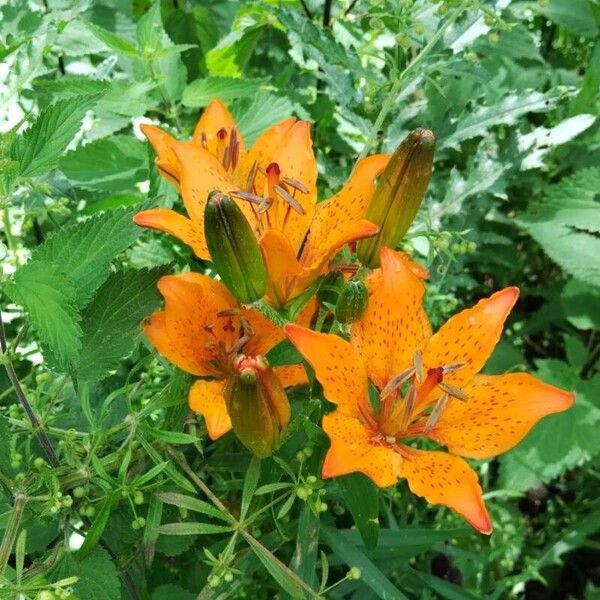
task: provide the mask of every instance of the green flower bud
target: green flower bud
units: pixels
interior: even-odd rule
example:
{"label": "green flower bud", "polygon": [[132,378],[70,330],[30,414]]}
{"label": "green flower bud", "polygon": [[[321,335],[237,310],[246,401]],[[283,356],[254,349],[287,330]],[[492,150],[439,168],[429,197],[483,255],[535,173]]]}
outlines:
{"label": "green flower bud", "polygon": [[86,489],[82,486],[78,486],[73,489],[73,496],[78,499],[83,498],[86,494]]}
{"label": "green flower bud", "polygon": [[351,567],[347,574],[347,578],[351,580],[358,580],[360,579],[362,574],[360,569],[357,567]]}
{"label": "green flower bud", "polygon": [[277,376],[263,356],[251,357],[242,354],[235,359],[232,372],[227,379],[224,389],[225,400],[234,431],[242,443],[259,458],[268,457],[279,445],[281,436],[289,421],[290,415],[290,406],[285,392]]}
{"label": "green flower bud", "polygon": [[435,136],[430,130],[416,129],[409,134],[395,151],[382,175],[366,212],[365,218],[379,226],[381,231],[375,236],[359,242],[357,254],[362,263],[370,267],[377,267],[379,263],[379,249],[383,246],[395,249],[411,225],[424,197],[431,175],[435,143]]}
{"label": "green flower bud", "polygon": [[364,313],[368,304],[368,290],[364,282],[357,279],[353,279],[348,282],[342,291],[336,304],[335,313],[336,319],[341,323],[350,323],[359,319]]}
{"label": "green flower bud", "polygon": [[241,304],[248,304],[259,299],[265,294],[267,283],[267,275],[259,245],[255,234],[238,205],[229,197],[217,191],[210,193],[205,210],[205,235],[208,249],[217,272],[228,289]]}

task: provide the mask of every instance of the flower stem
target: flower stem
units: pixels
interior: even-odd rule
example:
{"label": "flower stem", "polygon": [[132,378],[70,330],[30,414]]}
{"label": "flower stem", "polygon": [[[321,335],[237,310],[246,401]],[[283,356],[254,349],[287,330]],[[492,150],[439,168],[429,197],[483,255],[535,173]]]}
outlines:
{"label": "flower stem", "polygon": [[14,504],[9,519],[0,547],[0,575],[3,574],[10,556],[19,528],[21,520],[25,507],[27,499],[26,495],[21,492],[16,494]]}
{"label": "flower stem", "polygon": [[369,135],[357,160],[359,160],[365,157],[370,150],[385,120],[395,104],[396,98],[400,91],[404,82],[407,78],[421,63],[427,57],[446,31],[459,17],[470,2],[469,0],[464,0],[453,12],[443,24],[436,32],[431,39],[418,55],[412,60],[398,76],[395,80],[386,99],[383,104],[375,122],[370,130]]}

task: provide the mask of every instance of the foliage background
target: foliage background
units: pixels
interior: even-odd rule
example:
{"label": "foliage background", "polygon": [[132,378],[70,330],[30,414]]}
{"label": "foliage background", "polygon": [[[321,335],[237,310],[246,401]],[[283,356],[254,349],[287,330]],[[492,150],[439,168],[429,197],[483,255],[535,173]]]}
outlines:
{"label": "foliage background", "polygon": [[[49,598],[66,595],[87,600],[275,597],[404,598],[599,598],[600,570],[598,304],[600,240],[599,5],[596,0],[465,2],[406,1],[196,1],[0,1],[0,198],[2,213],[2,317],[8,343],[0,376],[0,565],[0,597]],[[320,397],[295,403],[289,439],[276,458],[257,465],[231,436],[208,444],[203,423],[186,413],[187,377],[157,356],[141,338],[138,322],[160,304],[154,283],[164,272],[204,268],[171,239],[135,228],[130,217],[144,205],[178,206],[175,190],[157,177],[151,149],[139,137],[139,118],[154,120],[183,138],[190,135],[200,110],[216,95],[229,104],[247,141],[290,113],[313,121],[322,198],[342,184],[359,154],[392,150],[413,127],[432,128],[438,139],[434,174],[425,203],[404,245],[432,270],[427,302],[435,324],[482,295],[509,284],[519,284],[522,294],[505,336],[487,367],[489,372],[528,369],[547,381],[577,391],[574,409],[543,421],[513,452],[479,466],[496,530],[489,539],[475,534],[447,511],[429,508],[401,486],[378,494],[359,476],[322,483],[318,471],[326,443],[318,427]],[[27,418],[7,374],[14,373],[40,422],[36,428]],[[45,431],[54,456],[38,444]]]}

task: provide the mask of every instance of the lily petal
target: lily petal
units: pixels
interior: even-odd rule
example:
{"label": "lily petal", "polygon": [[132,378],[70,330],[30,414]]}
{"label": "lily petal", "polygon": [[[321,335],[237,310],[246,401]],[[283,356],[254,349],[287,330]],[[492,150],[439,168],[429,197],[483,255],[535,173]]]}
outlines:
{"label": "lily petal", "polygon": [[514,373],[498,376],[477,376],[462,390],[469,396],[466,402],[454,401],[445,410],[435,428],[430,432],[429,436],[448,447],[449,451],[462,456],[479,459],[489,458],[510,450],[521,440],[540,419],[547,415],[567,410],[574,403],[574,395],[551,385],[547,384],[528,374],[522,373]]}
{"label": "lily petal", "polygon": [[203,415],[210,438],[214,441],[232,429],[232,425],[227,411],[223,393],[224,381],[211,381],[199,380],[194,383],[190,390],[188,399],[190,408],[193,411]]}
{"label": "lily petal", "polygon": [[203,230],[193,221],[174,211],[169,209],[152,209],[150,210],[142,211],[134,216],[134,220],[136,224],[143,227],[147,227],[165,232],[177,238],[192,248],[196,256],[202,259],[210,259]]}
{"label": "lily petal", "polygon": [[284,333],[308,362],[314,370],[316,377],[323,387],[325,396],[329,401],[338,405],[340,412],[355,417],[359,416],[358,402],[368,402],[368,383],[366,371],[362,361],[350,343],[335,335],[316,332],[295,324],[288,323],[284,327]]}
{"label": "lily petal", "polygon": [[246,172],[256,162],[260,168],[256,176],[255,187],[258,194],[263,196],[267,180],[264,172],[271,163],[277,163],[282,177],[290,177],[298,181],[309,191],[305,193],[299,190],[294,197],[302,207],[304,215],[293,209],[288,210],[288,205],[279,197],[269,209],[269,221],[272,228],[284,232],[296,254],[305,237],[314,213],[317,194],[316,184],[317,176],[317,164],[312,148],[312,141],[310,132],[311,124],[306,121],[297,121],[293,119],[287,119],[264,132],[256,141],[248,155]]}
{"label": "lily petal", "polygon": [[356,418],[336,410],[323,417],[322,425],[331,442],[331,446],[325,458],[322,471],[322,477],[328,478],[359,471],[371,478],[380,487],[387,487],[396,483],[398,479],[403,459],[399,454],[386,447],[372,444],[369,439],[371,434],[360,421]]}
{"label": "lily petal", "polygon": [[[245,143],[241,134],[237,128],[235,120],[225,105],[218,99],[213,99],[206,107],[197,123],[196,127],[193,134],[193,142],[197,145],[203,147],[221,162],[224,148],[230,141],[231,132],[234,127],[237,131],[237,140],[239,144],[240,162],[245,161],[246,149]],[[217,134],[219,134],[224,137],[220,138]]]}
{"label": "lily petal", "polygon": [[400,469],[401,476],[406,478],[411,491],[415,494],[423,497],[431,504],[442,504],[452,509],[462,516],[469,524],[482,533],[487,534],[491,533],[493,526],[482,497],[482,490],[479,484],[477,474],[462,458],[443,452],[411,450],[412,458],[403,460]]}
{"label": "lily petal", "polygon": [[167,358],[169,361],[188,373],[199,376],[205,376],[212,373],[207,367],[204,357],[200,354],[181,349],[176,338],[171,338],[168,332],[166,324],[166,316],[164,311],[157,311],[142,323],[143,330],[146,336],[160,354]]}
{"label": "lily petal", "polygon": [[412,365],[415,351],[422,350],[431,334],[430,326],[422,305],[424,287],[421,280],[411,270],[407,261],[402,254],[383,247],[381,253],[381,269],[374,272],[366,281],[369,292],[369,301],[366,312],[351,328],[351,339],[353,345],[366,364],[369,377],[381,391],[391,378]]}
{"label": "lily petal", "polygon": [[237,338],[238,330],[232,331],[231,325],[227,319],[217,316],[219,312],[237,307],[237,303],[221,283],[206,276],[196,273],[185,273],[180,275],[162,277],[158,283],[159,290],[165,299],[165,323],[169,338],[177,348],[179,353],[204,366],[204,375],[216,374],[210,363],[214,356],[214,343],[222,342],[225,347],[231,347]]}
{"label": "lily petal", "polygon": [[[341,190],[329,199],[317,204],[308,239],[302,254],[302,263],[306,265],[321,264],[332,256],[347,243],[375,234],[378,230],[377,226],[363,219],[367,208],[374,193],[376,179],[384,170],[389,160],[389,155],[382,154],[367,157],[359,161],[350,177]],[[355,225],[360,220],[363,226]]]}
{"label": "lily petal", "polygon": [[155,162],[162,176],[177,186],[179,185],[179,162],[173,151],[172,147],[176,140],[169,134],[158,127],[153,125],[144,123],[139,126],[141,130],[153,147],[157,155]]}
{"label": "lily petal", "polygon": [[501,336],[504,324],[519,295],[519,290],[515,287],[509,287],[495,293],[488,298],[480,300],[476,305],[453,316],[432,336],[423,353],[425,367],[433,368],[453,363],[465,364],[462,368],[444,376],[444,382],[459,387],[465,386],[484,366]]}

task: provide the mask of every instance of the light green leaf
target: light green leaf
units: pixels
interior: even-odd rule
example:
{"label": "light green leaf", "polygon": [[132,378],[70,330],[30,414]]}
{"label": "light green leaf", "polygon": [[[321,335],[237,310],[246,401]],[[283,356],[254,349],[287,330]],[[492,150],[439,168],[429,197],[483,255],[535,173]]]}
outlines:
{"label": "light green leaf", "polygon": [[562,26],[574,34],[589,37],[593,37],[597,35],[598,31],[597,19],[592,4],[589,0],[550,0],[549,4],[545,6],[540,5],[537,9],[541,12],[549,19]]}
{"label": "light green leaf", "polygon": [[95,215],[86,221],[63,228],[51,236],[34,253],[31,260],[37,263],[53,263],[58,265],[72,283],[75,289],[73,301],[77,308],[85,306],[93,293],[104,281],[108,275],[110,263],[114,257],[132,244],[140,234],[140,230],[133,221],[136,209],[128,208]]}
{"label": "light green leaf", "polygon": [[77,300],[76,298],[77,288],[51,260],[33,260],[17,270],[12,283],[5,289],[12,299],[26,308],[30,320],[43,346],[50,351],[57,365],[65,368],[77,358],[81,345],[80,338],[81,334],[80,319],[76,309]]}
{"label": "light green leaf", "polygon": [[162,502],[192,511],[202,513],[224,521],[230,522],[231,518],[213,505],[197,498],[176,493],[170,492],[157,493],[157,496]]}
{"label": "light green leaf", "polygon": [[80,560],[74,553],[65,553],[53,574],[53,579],[57,581],[75,575],[78,579],[73,588],[74,595],[81,599],[108,600],[121,600],[120,582],[117,569],[106,550],[96,547],[89,555]]}
{"label": "light green leaf", "polygon": [[531,112],[544,112],[552,109],[561,98],[569,95],[573,91],[565,88],[556,88],[544,94],[537,91],[531,91],[521,94],[509,94],[500,101],[488,106],[482,106],[464,113],[462,117],[458,120],[455,132],[444,139],[440,140],[439,148],[457,147],[460,142],[482,135],[490,128],[501,124],[514,124],[519,117]]}
{"label": "light green leaf", "polygon": [[266,84],[266,79],[239,78],[215,76],[196,80],[190,83],[184,90],[182,99],[183,105],[194,108],[206,106],[212,99],[217,98],[225,103],[229,103],[234,100],[240,98],[249,97],[256,93],[258,89]]}
{"label": "light green leaf", "polygon": [[217,525],[207,523],[189,522],[183,522],[179,523],[172,523],[163,525],[159,527],[159,533],[169,535],[180,535],[184,536],[191,535],[206,535],[224,533],[233,531],[233,527]]}
{"label": "light green leaf", "polygon": [[60,168],[74,186],[104,192],[119,192],[136,190],[136,184],[147,178],[148,160],[147,150],[144,143],[130,136],[112,136],[111,138],[98,140],[80,147],[66,154],[60,161]]}
{"label": "light green leaf", "polygon": [[69,75],[56,79],[37,79],[34,83],[34,87],[48,92],[59,98],[72,98],[87,95],[99,94],[105,92],[110,88],[111,82],[98,79],[92,79],[89,77],[73,75]]}
{"label": "light green leaf", "polygon": [[156,289],[156,281],[164,273],[164,269],[119,272],[111,275],[98,291],[92,300],[82,313],[82,346],[77,366],[77,373],[81,380],[97,380],[102,378],[133,350],[141,338],[141,329],[140,324],[143,318],[149,316],[160,303],[160,297]]}
{"label": "light green leaf", "polygon": [[138,50],[134,44],[128,40],[91,22],[87,22],[86,25],[90,31],[95,37],[106,45],[110,49],[122,54],[131,56],[135,56],[138,54]]}
{"label": "light green leaf", "polygon": [[22,138],[17,138],[11,149],[11,157],[20,163],[19,173],[20,177],[32,177],[42,175],[57,165],[59,159],[80,128],[81,122],[86,113],[100,98],[99,93],[60,100],[41,111],[35,122],[28,128]]}

